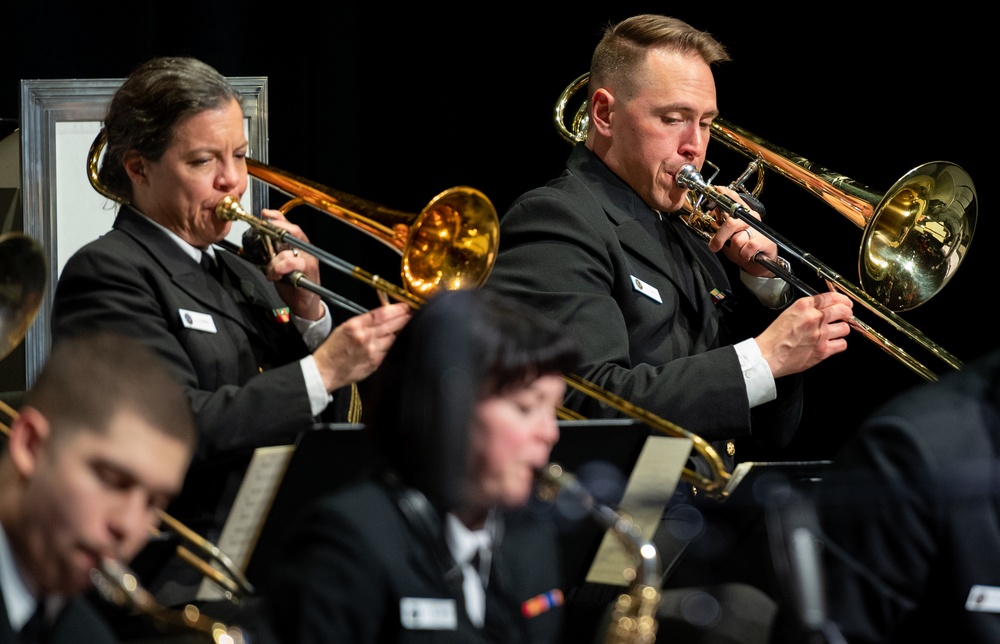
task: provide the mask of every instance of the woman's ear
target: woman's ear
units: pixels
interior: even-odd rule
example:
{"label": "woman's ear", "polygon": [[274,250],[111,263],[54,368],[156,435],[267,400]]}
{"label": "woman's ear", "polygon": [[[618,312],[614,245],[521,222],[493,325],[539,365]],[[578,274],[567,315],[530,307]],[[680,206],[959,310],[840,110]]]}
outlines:
{"label": "woman's ear", "polygon": [[137,152],[131,151],[123,155],[122,165],[133,183],[144,183],[146,180],[146,173],[144,159]]}
{"label": "woman's ear", "polygon": [[19,411],[18,416],[11,424],[8,448],[11,459],[22,478],[30,478],[35,472],[41,452],[50,437],[50,425],[45,416],[35,408],[26,406]]}

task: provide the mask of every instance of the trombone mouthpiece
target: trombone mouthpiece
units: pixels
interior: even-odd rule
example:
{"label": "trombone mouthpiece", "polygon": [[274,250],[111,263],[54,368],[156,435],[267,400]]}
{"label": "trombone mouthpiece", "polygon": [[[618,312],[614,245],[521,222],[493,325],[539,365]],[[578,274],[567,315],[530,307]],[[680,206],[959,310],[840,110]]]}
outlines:
{"label": "trombone mouthpiece", "polygon": [[240,219],[240,215],[247,216],[239,201],[231,195],[226,195],[215,208],[215,213],[218,218],[227,221],[236,221]]}
{"label": "trombone mouthpiece", "polygon": [[686,164],[679,169],[676,175],[677,182],[683,187],[696,190],[700,186],[705,185],[705,181],[693,164]]}

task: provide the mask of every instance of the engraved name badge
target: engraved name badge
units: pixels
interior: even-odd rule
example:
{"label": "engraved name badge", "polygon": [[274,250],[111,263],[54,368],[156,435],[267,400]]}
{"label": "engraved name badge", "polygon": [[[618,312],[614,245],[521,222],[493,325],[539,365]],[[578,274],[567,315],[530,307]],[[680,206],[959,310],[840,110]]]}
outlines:
{"label": "engraved name badge", "polygon": [[971,589],[965,605],[966,610],[980,612],[1000,613],[1000,587],[980,585],[974,585]]}
{"label": "engraved name badge", "polygon": [[642,294],[660,304],[662,304],[662,299],[659,293],[658,289],[634,276],[629,276],[635,291]]}
{"label": "engraved name badge", "polygon": [[213,317],[209,314],[181,309],[178,310],[183,326],[187,328],[212,333],[218,333]]}
{"label": "engraved name badge", "polygon": [[404,628],[414,630],[455,630],[458,624],[455,599],[403,597],[400,601],[400,622]]}

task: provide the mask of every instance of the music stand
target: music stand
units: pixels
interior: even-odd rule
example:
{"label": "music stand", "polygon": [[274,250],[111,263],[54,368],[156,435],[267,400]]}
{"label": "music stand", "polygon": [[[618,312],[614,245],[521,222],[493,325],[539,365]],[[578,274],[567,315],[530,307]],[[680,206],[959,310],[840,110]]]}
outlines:
{"label": "music stand", "polygon": [[[617,507],[624,493],[625,484],[649,436],[658,434],[650,426],[635,419],[601,419],[599,420],[559,421],[560,439],[552,449],[550,461],[561,465],[565,471],[576,474],[584,485],[597,501],[612,508]],[[607,530],[587,517],[579,520],[561,522],[561,537],[566,578],[570,585],[582,584]]]}
{"label": "music stand", "polygon": [[296,515],[313,501],[362,475],[374,461],[374,452],[362,424],[330,423],[317,426],[301,435],[282,478],[254,549],[247,563],[246,576],[260,593],[264,593],[268,574],[268,565],[282,549],[287,530],[294,521]]}

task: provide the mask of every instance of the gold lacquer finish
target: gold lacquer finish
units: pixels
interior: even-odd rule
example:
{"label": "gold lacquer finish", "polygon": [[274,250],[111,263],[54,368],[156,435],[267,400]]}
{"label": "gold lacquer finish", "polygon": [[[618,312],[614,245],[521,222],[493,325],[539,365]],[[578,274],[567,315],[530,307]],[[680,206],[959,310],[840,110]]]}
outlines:
{"label": "gold lacquer finish", "polygon": [[190,603],[178,609],[167,608],[158,604],[153,596],[142,586],[134,573],[125,565],[115,560],[105,558],[99,566],[91,571],[91,578],[95,588],[104,599],[113,604],[126,608],[133,609],[147,616],[161,632],[167,633],[178,632],[183,633],[194,632],[200,634],[205,640],[218,644],[249,644],[249,639],[241,628],[225,624],[201,612],[199,608]]}
{"label": "gold lacquer finish", "polygon": [[499,242],[499,225],[496,210],[488,198],[479,190],[463,186],[448,189],[435,196],[421,212],[413,214],[389,208],[327,187],[248,158],[248,171],[250,175],[294,197],[293,204],[308,204],[353,226],[398,252],[402,257],[401,276],[406,289],[413,294],[426,297],[440,290],[456,290],[479,286],[485,282],[495,261]]}
{"label": "gold lacquer finish", "polygon": [[938,293],[952,277],[967,253],[974,233],[977,217],[977,195],[972,179],[962,168],[950,162],[936,161],[923,164],[909,171],[883,193],[876,192],[848,177],[838,174],[771,144],[739,127],[717,118],[712,125],[712,135],[731,148],[763,163],[769,168],[799,185],[861,228],[863,232],[858,261],[858,268],[862,289],[889,310],[898,312],[916,308]]}
{"label": "gold lacquer finish", "polygon": [[[693,449],[704,461],[711,471],[711,477],[706,477],[689,468],[683,468],[681,478],[696,488],[698,492],[712,498],[723,499],[729,495],[727,484],[731,481],[731,476],[718,453],[712,445],[699,436],[642,408],[635,405],[615,394],[577,376],[572,374],[565,377],[567,384],[577,390],[621,413],[638,420],[667,435],[691,440]],[[582,420],[583,418],[574,412],[561,408],[558,413],[563,420]]]}

